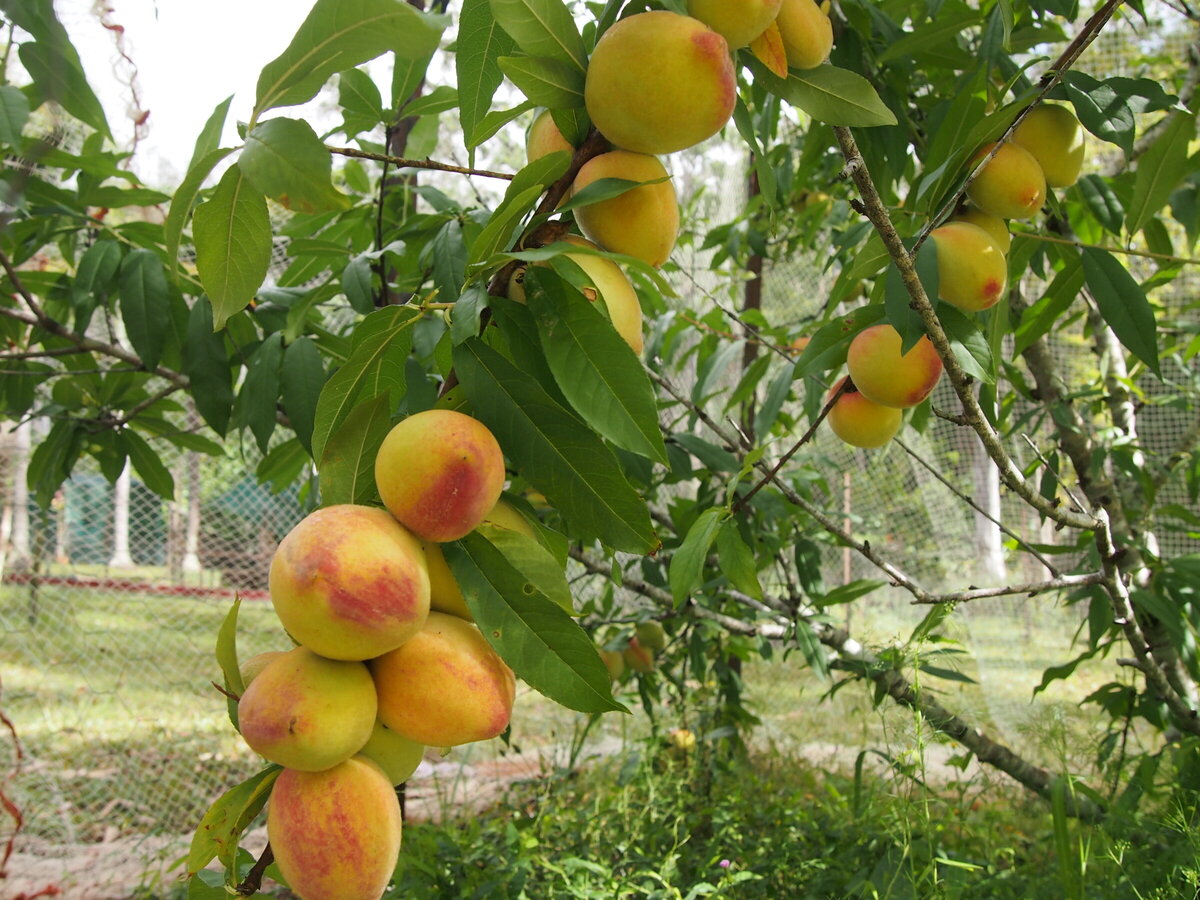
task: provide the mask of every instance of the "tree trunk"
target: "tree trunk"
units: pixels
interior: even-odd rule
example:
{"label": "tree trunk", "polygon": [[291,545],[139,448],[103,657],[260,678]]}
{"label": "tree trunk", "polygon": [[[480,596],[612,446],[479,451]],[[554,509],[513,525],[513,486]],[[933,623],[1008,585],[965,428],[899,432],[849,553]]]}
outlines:
{"label": "tree trunk", "polygon": [[30,421],[25,421],[16,427],[16,436],[12,474],[13,481],[11,530],[7,565],[11,570],[20,571],[28,570],[32,563],[30,548],[29,494],[27,480],[31,443],[32,427]]}
{"label": "tree trunk", "polygon": [[125,466],[113,487],[113,553],[109,563],[110,568],[133,568],[133,563],[129,548],[129,515],[131,480],[131,467],[127,460]]}
{"label": "tree trunk", "polygon": [[988,516],[1000,522],[1002,516],[999,472],[988,456],[982,444],[975,435],[970,436],[970,457],[975,501],[988,515],[974,511],[974,529],[978,577],[983,583],[1003,584],[1007,578],[1007,574],[1001,530]]}
{"label": "tree trunk", "polygon": [[192,452],[187,455],[187,520],[184,553],[181,566],[183,572],[192,574],[201,572],[202,568],[199,553],[201,516],[200,475],[200,459],[198,453]]}

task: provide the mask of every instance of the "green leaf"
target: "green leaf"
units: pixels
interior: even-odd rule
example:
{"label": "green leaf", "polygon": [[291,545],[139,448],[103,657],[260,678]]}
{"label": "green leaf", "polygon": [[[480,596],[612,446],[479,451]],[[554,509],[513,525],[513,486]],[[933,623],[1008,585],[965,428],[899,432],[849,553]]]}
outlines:
{"label": "green leaf", "polygon": [[965,372],[982,382],[992,384],[996,381],[995,363],[988,340],[975,320],[948,303],[939,303],[937,310],[938,318],[949,339],[956,358]]}
{"label": "green leaf", "polygon": [[269,441],[277,423],[276,405],[280,390],[279,376],[283,352],[282,347],[282,333],[274,332],[263,341],[249,358],[246,375],[234,405],[235,422],[242,427],[248,426],[255,437],[261,452],[265,453],[269,446]]}
{"label": "green leaf", "polygon": [[121,245],[114,240],[100,239],[85,251],[79,262],[74,281],[71,287],[71,299],[76,321],[76,330],[81,333],[85,331],[96,306],[105,304],[114,286],[122,257]]}
{"label": "green leaf", "polygon": [[385,394],[389,395],[394,408],[403,395],[405,383],[404,361],[409,355],[412,344],[411,326],[420,318],[420,312],[409,307],[390,307],[373,313],[360,322],[355,331],[352,351],[344,365],[327,380],[318,400],[312,442],[313,457],[319,460],[323,457],[326,441],[349,414],[358,398],[369,399]]}
{"label": "green leaf", "polygon": [[685,600],[701,582],[707,556],[721,526],[726,510],[721,507],[713,507],[703,511],[691,525],[681,545],[672,555],[669,566],[668,579],[673,598],[677,606]]}
{"label": "green leaf", "polygon": [[464,0],[459,19],[455,62],[457,78],[460,119],[466,146],[471,148],[477,145],[476,136],[489,110],[495,92],[503,79],[497,60],[502,56],[510,56],[517,45],[495,20],[489,0]]}
{"label": "green leaf", "polygon": [[795,363],[795,377],[800,378],[832,369],[844,363],[848,346],[853,337],[866,328],[884,319],[886,311],[882,303],[862,307],[823,326],[816,332]]}
{"label": "green leaf", "polygon": [[146,486],[156,494],[167,500],[175,500],[175,490],[173,476],[162,462],[160,457],[141,436],[131,429],[125,429],[120,432],[120,442],[135,470]]}
{"label": "green leaf", "polygon": [[517,224],[536,204],[546,187],[563,175],[570,163],[570,154],[560,151],[542,157],[528,164],[518,171],[506,189],[504,198],[492,213],[486,225],[472,242],[468,259],[469,265],[476,265],[485,261],[511,243],[511,236]]}
{"label": "green leaf", "polygon": [[269,109],[300,104],[312,99],[332,75],[355,67],[390,51],[400,60],[425,58],[436,50],[447,19],[424,13],[402,0],[317,0],[283,53],[263,68],[259,78],[253,120]]}
{"label": "green leaf", "polygon": [[914,23],[913,31],[896,40],[890,41],[877,58],[876,63],[881,64],[920,52],[926,52],[942,43],[954,46],[958,35],[981,22],[981,16],[977,9],[960,8],[954,11],[948,11],[938,16],[932,21],[918,25]]}
{"label": "green leaf", "polygon": [[370,261],[363,255],[351,260],[343,269],[341,281],[342,290],[353,309],[361,314],[366,315],[374,311],[375,298],[372,272]]}
{"label": "green leaf", "polygon": [[231,95],[224,100],[217,104],[202,129],[195,142],[192,156],[188,165],[189,172],[199,162],[219,149],[220,141],[233,96]]}
{"label": "green leaf", "polygon": [[527,56],[507,56],[497,59],[501,71],[531,102],[553,109],[582,107],[584,103],[584,74],[569,64],[558,60]]}
{"label": "green leaf", "polygon": [[627,481],[613,452],[587,427],[556,402],[536,380],[478,339],[467,340],[453,350],[454,367],[478,418],[490,428],[521,474],[555,506],[571,527],[583,539],[599,538],[613,548],[638,553],[651,552],[657,544],[645,504]]}
{"label": "green leaf", "polygon": [[325,380],[322,356],[315,342],[310,337],[300,337],[287,346],[283,358],[281,374],[281,397],[284,410],[297,437],[306,450],[311,454],[312,450],[311,444],[318,399]]}
{"label": "green leaf", "polygon": [[259,124],[247,135],[245,147],[238,160],[238,165],[252,185],[287,208],[307,213],[341,210],[350,205],[349,198],[335,189],[331,183],[332,157],[307,122],[289,118],[276,118]]}
{"label": "green leaf", "polygon": [[[18,51],[21,62],[32,79],[41,101],[50,100],[57,102],[70,114],[106,137],[111,136],[102,105],[90,87],[78,56],[58,22],[54,20],[54,33],[33,43],[23,43]],[[10,13],[21,3],[6,3],[6,11]],[[47,8],[51,5],[46,0],[38,0],[34,5]],[[24,28],[24,23],[18,17],[14,20]]]}
{"label": "green leaf", "polygon": [[29,101],[21,90],[11,85],[1,85],[0,90],[0,142],[14,148],[21,144],[21,133],[30,113]]}
{"label": "green leaf", "polygon": [[863,579],[857,579],[832,589],[820,597],[813,597],[814,601],[820,608],[848,603],[867,595],[884,586],[885,582]]}
{"label": "green leaf", "polygon": [[1114,235],[1119,235],[1125,218],[1125,209],[1106,179],[1096,174],[1086,174],[1081,177],[1076,185],[1076,189],[1091,213],[1104,228]]}
{"label": "green leaf", "polygon": [[223,859],[235,856],[241,833],[262,808],[282,767],[272,764],[221,795],[205,813],[193,837],[186,860],[187,872],[191,875],[198,872],[219,856]]}
{"label": "green leaf", "polygon": [[1127,208],[1125,220],[1127,229],[1131,235],[1142,229],[1150,218],[1162,208],[1189,170],[1188,148],[1197,131],[1194,114],[1176,111],[1171,113],[1169,125],[1139,159],[1135,176],[1132,197]]}
{"label": "green leaf", "polygon": [[1014,335],[1014,354],[1019,355],[1041,337],[1049,332],[1078,296],[1084,284],[1084,269],[1079,254],[1071,248],[1063,248],[1064,258],[1063,268],[1056,274],[1041,298],[1022,313],[1021,319]]}
{"label": "green leaf", "polygon": [[475,131],[466,141],[467,150],[472,151],[482,144],[489,140],[505,126],[537,105],[527,100],[512,108],[499,110],[486,113],[481,119]]}
{"label": "green leaf", "polygon": [[189,378],[191,393],[199,413],[206,423],[220,435],[225,435],[234,398],[232,376],[223,335],[214,333],[211,306],[206,297],[200,297],[190,311],[183,353],[183,369]]}
{"label": "green leaf", "polygon": [[234,728],[240,732],[237,700],[246,689],[240,672],[237,645],[237,623],[241,600],[235,596],[235,600],[219,628],[215,646],[216,660],[221,671],[224,688],[227,693],[226,699],[227,713]]}
{"label": "green leaf", "polygon": [[549,698],[568,708],[590,713],[627,709],[612,697],[609,676],[593,642],[577,623],[512,565],[501,551],[481,533],[471,533],[459,542],[442,545],[445,557],[481,632],[518,677]]}
{"label": "green leaf", "polygon": [[385,116],[382,97],[378,87],[369,74],[361,69],[351,68],[340,73],[338,77],[338,103],[343,113],[343,131],[347,137],[352,137],[362,131],[369,130],[384,121]]}
{"label": "green leaf", "polygon": [[1135,125],[1133,112],[1124,98],[1111,86],[1079,71],[1069,71],[1063,74],[1063,83],[1081,124],[1100,139],[1114,143],[1123,149],[1127,156],[1132,152]]}
{"label": "green leaf", "polygon": [[174,193],[164,226],[164,243],[168,267],[168,273],[174,281],[177,274],[180,241],[188,216],[204,182],[218,164],[234,150],[233,147],[210,151],[198,160],[194,160],[181,183]]}
{"label": "green leaf", "polygon": [[306,469],[311,461],[311,456],[297,439],[293,438],[275,445],[262,459],[256,468],[255,473],[260,484],[270,484],[273,493],[279,493],[299,477]]}
{"label": "green leaf", "polygon": [[642,186],[670,181],[670,175],[661,178],[644,181],[635,181],[618,178],[603,178],[596,180],[577,192],[572,192],[570,201],[557,207],[556,212],[561,213],[604,201],[623,194]]}
{"label": "green leaf", "polygon": [[262,193],[252,187],[239,167],[231,167],[226,172],[209,199],[196,208],[193,221],[193,236],[196,253],[196,266],[202,284],[213,306],[215,331],[223,328],[227,319],[247,306],[263,282],[270,264],[272,249],[272,236],[266,201]]}
{"label": "green leaf", "polygon": [[622,448],[664,464],[668,462],[659,424],[655,394],[639,358],[602,313],[577,290],[551,270],[529,267],[524,280],[527,304],[535,319],[546,360],[560,389],[579,415],[602,436]]}
{"label": "green leaf", "polygon": [[767,90],[818,120],[828,124],[855,127],[867,127],[897,124],[896,117],[885,105],[869,81],[856,73],[830,65],[822,65],[808,70],[792,70],[786,81],[773,74],[756,59],[749,63],[756,83],[763,83]]}
{"label": "green leaf", "polygon": [[158,365],[169,329],[168,286],[161,259],[150,249],[135,249],[126,255],[120,266],[119,285],[122,318],[129,341],[147,369],[153,371]]}
{"label": "green leaf", "polygon": [[757,574],[757,566],[753,552],[743,539],[734,520],[730,518],[722,524],[716,539],[720,569],[734,587],[744,593],[761,600],[763,593]]}
{"label": "green leaf", "polygon": [[85,434],[81,422],[74,419],[56,421],[47,436],[40,442],[31,455],[26,477],[28,486],[34,494],[37,503],[43,510],[48,509],[61,485],[69,476],[84,446]]}
{"label": "green leaf", "polygon": [[1097,248],[1087,247],[1082,249],[1083,268],[1086,282],[1105,320],[1123,346],[1148,366],[1155,374],[1159,374],[1156,322],[1153,311],[1143,291],[1122,263],[1109,252]]}
{"label": "green leaf", "polygon": [[374,462],[380,446],[391,428],[391,404],[387,394],[381,394],[356,406],[326,442],[320,462],[319,469],[322,502],[326,505],[349,503],[365,505],[377,500],[378,496],[374,475]]}
{"label": "green leaf", "polygon": [[573,599],[563,566],[550,550],[536,539],[511,529],[492,523],[485,522],[475,530],[485,538],[502,553],[510,565],[520,573],[544,595],[569,614],[575,615]]}
{"label": "green leaf", "polygon": [[496,21],[512,38],[524,53],[532,57],[542,57],[567,63],[582,73],[587,69],[587,56],[583,41],[567,6],[560,0],[491,0],[491,9]]}
{"label": "green leaf", "polygon": [[926,333],[920,315],[911,307],[912,299],[897,266],[893,263],[888,266],[885,278],[884,303],[888,320],[900,335],[903,352],[907,352]]}

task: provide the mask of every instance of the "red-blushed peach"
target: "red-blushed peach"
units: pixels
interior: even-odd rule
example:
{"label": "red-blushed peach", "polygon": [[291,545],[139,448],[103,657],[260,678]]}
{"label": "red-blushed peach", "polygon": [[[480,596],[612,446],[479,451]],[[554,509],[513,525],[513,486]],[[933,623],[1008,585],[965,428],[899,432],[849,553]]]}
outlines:
{"label": "red-blushed peach", "polygon": [[618,682],[624,674],[626,667],[622,652],[600,648],[598,652],[609,674],[611,682]]}
{"label": "red-blushed peach", "polygon": [[382,500],[394,517],[423,541],[445,542],[459,539],[477,527],[499,498],[505,479],[503,454],[493,434],[483,423],[463,413],[446,409],[432,409],[409,416],[393,427],[382,443],[375,460],[375,479]]}
{"label": "red-blushed peach", "polygon": [[[430,578],[430,608],[471,621],[473,617],[468,607],[457,582],[452,573],[438,544],[433,542],[423,542],[422,547],[426,557]],[[518,511],[501,498],[484,518],[484,522],[494,524],[517,531],[532,539],[537,537],[532,526]]]}
{"label": "red-blushed peach", "polygon": [[1059,105],[1045,103],[1032,110],[1014,131],[1012,141],[1030,152],[1042,168],[1048,187],[1064,188],[1074,184],[1078,178],[1084,161],[1085,149],[1085,135],[1079,121],[1071,110]]}
{"label": "red-blushed peach", "polygon": [[1007,284],[1007,259],[990,234],[978,226],[965,222],[950,222],[931,231],[930,236],[936,245],[939,282],[939,298],[965,311],[972,312],[989,308],[1001,299]]}
{"label": "red-blushed peach", "polygon": [[703,22],[724,37],[731,50],[746,46],[757,37],[776,19],[782,0],[688,0],[687,9],[689,15]]}
{"label": "red-blushed peach", "polygon": [[[1033,217],[1040,209],[1046,197],[1046,182],[1044,174],[1036,158],[1025,148],[1013,143],[1004,143],[968,186],[967,193],[973,203],[985,211],[1006,219],[1021,219]],[[972,159],[970,165],[972,170],[996,144],[988,144],[981,148]]]}
{"label": "red-blushed peach", "polygon": [[266,651],[250,657],[240,663],[239,670],[244,688],[249,686],[253,681],[271,661],[283,655],[286,651]]}
{"label": "red-blushed peach", "polygon": [[459,617],[432,611],[423,629],[403,646],[370,662],[379,701],[379,719],[390,729],[411,740],[433,747],[447,747],[496,737],[508,727],[515,694],[514,675],[473,624]]}
{"label": "red-blushed peach", "polygon": [[314,773],[285,769],[274,782],[267,806],[267,833],[276,863],[292,891],[304,900],[378,900],[385,891],[396,866],[402,839],[401,811],[395,790],[380,767],[369,759],[355,756],[328,770]]}
{"label": "red-blushed peach", "polygon": [[378,764],[393,785],[398,785],[408,780],[416,770],[422,760],[425,749],[424,745],[407,739],[386,727],[381,721],[377,720],[370,737],[358,755],[367,758]]}
{"label": "red-blushed peach", "polygon": [[643,674],[648,673],[654,668],[655,655],[653,650],[643,645],[636,636],[631,638],[622,653],[622,657],[625,664],[629,669]]}
{"label": "red-blushed peach", "polygon": [[847,369],[854,384],[861,393],[875,403],[896,408],[909,408],[921,402],[931,393],[941,376],[943,365],[928,337],[923,335],[907,353],[901,354],[901,336],[893,326],[886,322],[862,330],[851,342],[847,356]]}
{"label": "red-blushed peach", "polygon": [[587,111],[597,129],[617,147],[646,154],[666,154],[688,148],[718,132],[730,118],[736,101],[736,76],[726,39],[698,20],[669,11],[651,11],[633,15],[616,22],[599,39],[587,67],[584,96]]}
{"label": "red-blushed peach", "polygon": [[546,109],[539,113],[530,127],[526,139],[527,161],[532,162],[554,152],[563,151],[573,153],[575,149],[562,134],[554,121],[550,110]]}
{"label": "red-blushed peach", "polygon": [[285,629],[302,645],[330,659],[361,660],[375,657],[403,643],[421,627],[429,608],[429,577],[419,541],[383,509],[345,504],[326,507],[311,513],[283,538],[273,557],[268,577],[272,603]]}
{"label": "red-blushed peach", "polygon": [[[875,448],[883,446],[899,432],[903,422],[903,412],[897,408],[884,406],[874,403],[855,389],[842,394],[828,413],[826,418],[833,432],[844,442],[860,448]],[[833,387],[827,396],[827,400],[832,398],[847,378],[843,377]]]}
{"label": "red-blushed peach", "polygon": [[832,26],[828,14],[812,0],[783,0],[776,21],[790,68],[809,69],[821,65],[828,57],[833,44]]}
{"label": "red-blushed peach", "polygon": [[661,266],[669,257],[675,243],[679,227],[679,207],[675,189],[662,162],[653,156],[622,150],[614,150],[591,159],[581,167],[573,183],[573,195],[600,179],[613,178],[648,183],[619,195],[575,210],[576,221],[586,236],[604,249],[633,256],[655,267]]}
{"label": "red-blushed peach", "polygon": [[975,207],[969,207],[951,218],[950,222],[965,222],[976,225],[986,231],[994,240],[1002,253],[1007,254],[1011,246],[1011,234],[1006,221],[998,216],[986,212]]}
{"label": "red-blushed peach", "polygon": [[330,768],[356,754],[369,739],[377,711],[375,689],[368,668],[361,662],[326,659],[303,647],[299,647],[271,661],[257,676],[243,694],[238,705],[239,726],[247,744],[268,760],[293,769],[319,771]]}

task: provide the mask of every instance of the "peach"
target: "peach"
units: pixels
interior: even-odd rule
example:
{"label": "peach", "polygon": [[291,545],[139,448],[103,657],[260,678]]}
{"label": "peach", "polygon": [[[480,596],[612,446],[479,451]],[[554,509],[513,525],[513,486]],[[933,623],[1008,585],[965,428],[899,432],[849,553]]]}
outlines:
{"label": "peach", "polygon": [[1007,283],[1007,260],[991,236],[980,227],[964,222],[950,222],[932,231],[930,236],[934,240],[937,250],[939,281],[939,295],[941,299],[965,311],[971,312],[989,308],[1002,297]]}
{"label": "peach", "polygon": [[1006,221],[1000,217],[974,207],[968,207],[963,211],[953,216],[950,221],[955,222],[965,222],[976,225],[986,231],[993,238],[1001,252],[1007,254],[1011,246],[1011,235]]}
{"label": "peach", "polygon": [[598,652],[600,657],[609,673],[610,679],[613,683],[619,681],[624,674],[626,668],[622,653],[618,651],[601,648]]}
{"label": "peach", "polygon": [[886,322],[862,330],[850,343],[847,358],[849,376],[860,393],[877,404],[904,409],[917,405],[931,393],[941,376],[943,365],[928,337],[923,335],[907,353],[901,354],[901,336],[893,326]]}
{"label": "peach", "polygon": [[463,537],[477,526],[499,498],[505,479],[504,458],[498,443],[488,428],[476,419],[450,409],[432,409],[409,416],[394,427],[384,439],[375,460],[375,479],[382,501],[394,517],[423,541],[445,542]]}
{"label": "peach", "polygon": [[641,645],[653,652],[663,651],[666,645],[666,633],[660,622],[653,620],[638,623],[635,627],[635,636]]}
{"label": "peach", "polygon": [[244,688],[248,687],[253,681],[271,661],[283,655],[287,651],[266,651],[250,657],[240,663],[239,670]]}
{"label": "peach", "polygon": [[[967,187],[968,195],[973,203],[983,210],[1005,219],[1015,218],[1020,219],[1033,217],[1040,209],[1046,197],[1046,182],[1044,174],[1036,158],[1025,148],[1013,143],[1004,143]],[[982,148],[972,157],[971,170],[996,144],[988,144]]]}
{"label": "peach", "polygon": [[689,15],[699,20],[724,37],[730,49],[735,50],[748,45],[774,22],[779,11],[782,0],[688,0],[687,9]]}
{"label": "peach", "polygon": [[833,44],[832,25],[828,15],[812,0],[783,0],[776,21],[787,57],[789,67],[797,69],[809,69],[817,67],[827,60]]}
{"label": "peach", "polygon": [[428,746],[447,747],[496,737],[508,727],[515,694],[515,681],[512,673],[473,624],[455,616],[432,611],[423,629],[403,646],[370,662],[379,700],[379,719],[389,728],[408,739]]}
{"label": "peach", "polygon": [[551,111],[547,109],[540,112],[534,120],[526,136],[527,159],[530,163],[551,153],[562,151],[574,153],[575,148],[561,133],[552,117]]}
{"label": "peach", "polygon": [[[876,404],[858,391],[851,389],[841,395],[827,415],[827,420],[834,433],[846,443],[862,448],[875,448],[883,446],[899,432],[903,421],[903,414],[900,409]],[[832,398],[847,378],[843,376],[830,391],[826,399]]]}
{"label": "peach", "polygon": [[270,597],[283,626],[299,643],[330,659],[357,660],[369,659],[400,645],[421,627],[429,606],[429,578],[418,540],[384,510],[345,503],[319,509],[305,518],[282,540],[272,559],[269,574]]}
{"label": "peach", "polygon": [[718,132],[731,117],[736,99],[736,76],[726,40],[699,20],[667,11],[652,11],[632,15],[615,23],[599,39],[587,68],[584,97],[587,111],[597,129],[617,147],[646,154],[666,154],[688,148]]}
{"label": "peach", "polygon": [[[610,259],[586,253],[565,253],[566,257],[581,268],[594,287],[594,293],[584,292],[593,303],[597,298],[601,301],[614,328],[636,354],[640,355],[643,348],[641,306],[634,288],[620,266]],[[525,303],[525,294],[523,285],[524,269],[517,269],[509,282],[508,297],[520,303]],[[575,235],[567,235],[565,242],[588,248],[597,249],[593,243]]]}
{"label": "peach", "polygon": [[[457,616],[472,622],[473,617],[440,548],[437,543],[426,542],[421,545],[427,561],[430,578],[430,605],[431,609]],[[537,538],[533,526],[513,507],[501,498],[484,518],[484,522],[493,524],[519,532],[531,538]]]}
{"label": "peach", "polygon": [[1030,152],[1042,168],[1047,186],[1060,188],[1072,186],[1078,178],[1084,161],[1085,149],[1085,134],[1072,110],[1060,105],[1045,103],[1030,111],[1014,131],[1012,141]]}
{"label": "peach", "polygon": [[274,783],[267,805],[267,833],[276,863],[292,891],[304,900],[378,900],[386,889],[395,868],[401,845],[402,829],[401,810],[394,788],[378,764],[357,756],[326,771],[314,773],[285,769]]}
{"label": "peach", "polygon": [[367,758],[378,764],[392,785],[398,785],[407,781],[416,770],[422,760],[425,749],[424,745],[409,740],[389,729],[381,721],[377,720],[370,737],[358,755]]}
{"label": "peach", "polygon": [[327,659],[299,646],[268,663],[242,695],[238,708],[239,725],[244,739],[251,748],[270,761],[289,768],[307,771],[320,771],[336,765],[357,753],[369,739],[377,711],[376,695],[370,673],[364,663]]}
{"label": "peach", "polygon": [[[575,218],[585,235],[604,249],[633,256],[655,267],[661,266],[668,258],[675,243],[679,227],[679,209],[675,189],[670,179],[636,188],[612,198],[575,209]],[[669,177],[666,169],[656,157],[623,150],[616,150],[595,157],[582,166],[573,184],[573,195],[600,179],[615,178],[639,182],[646,182]]]}
{"label": "peach", "polygon": [[631,638],[622,653],[623,661],[628,668],[639,673],[648,673],[654,668],[654,651],[650,648],[643,645],[636,636]]}

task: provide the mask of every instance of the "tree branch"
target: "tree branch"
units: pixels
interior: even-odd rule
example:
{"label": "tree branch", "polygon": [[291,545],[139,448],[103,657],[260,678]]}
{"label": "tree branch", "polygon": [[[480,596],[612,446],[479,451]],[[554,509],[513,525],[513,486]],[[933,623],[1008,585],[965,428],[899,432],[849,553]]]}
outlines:
{"label": "tree branch", "polygon": [[1023,594],[1031,597],[1046,592],[1106,583],[1107,575],[1103,572],[1075,575],[1062,575],[1045,581],[985,588],[973,588],[912,600],[913,604],[953,604],[980,599]]}
{"label": "tree branch", "polygon": [[326,150],[333,154],[382,162],[401,168],[414,168],[447,172],[471,176],[477,176],[507,180],[515,178],[513,174],[469,168],[427,160],[409,159],[350,148],[342,148],[326,146]]}

